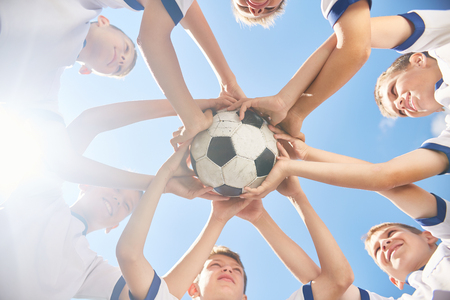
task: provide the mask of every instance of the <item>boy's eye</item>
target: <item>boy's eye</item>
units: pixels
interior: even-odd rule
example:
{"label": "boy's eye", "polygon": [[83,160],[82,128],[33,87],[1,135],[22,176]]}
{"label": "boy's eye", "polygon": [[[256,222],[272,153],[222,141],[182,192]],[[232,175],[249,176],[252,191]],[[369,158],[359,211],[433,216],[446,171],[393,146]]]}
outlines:
{"label": "boy's eye", "polygon": [[120,74],[120,73],[122,69],[121,65],[120,68],[119,66],[116,72],[116,74]]}
{"label": "boy's eye", "polygon": [[375,257],[377,257],[378,252],[380,249],[380,247],[378,247],[375,249],[374,256]]}
{"label": "boy's eye", "polygon": [[233,270],[241,274],[242,274],[242,270],[239,268],[234,268]]}
{"label": "boy's eye", "polygon": [[398,112],[400,116],[406,117],[408,115],[405,114],[403,110],[399,110]]}
{"label": "boy's eye", "polygon": [[271,12],[276,8],[274,7],[267,7],[265,8],[266,12]]}
{"label": "boy's eye", "polygon": [[389,237],[393,235],[392,234],[396,231],[395,230],[391,230],[389,231],[387,236]]}

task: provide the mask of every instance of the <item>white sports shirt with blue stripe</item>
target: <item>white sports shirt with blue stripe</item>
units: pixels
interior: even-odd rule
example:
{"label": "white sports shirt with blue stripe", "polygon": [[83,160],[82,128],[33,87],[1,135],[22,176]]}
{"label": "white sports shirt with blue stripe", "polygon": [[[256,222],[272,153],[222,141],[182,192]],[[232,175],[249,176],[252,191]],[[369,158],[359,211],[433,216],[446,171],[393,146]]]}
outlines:
{"label": "white sports shirt with blue stripe", "polygon": [[[412,22],[415,27],[414,33],[405,42],[394,49],[403,54],[411,52],[421,52],[428,51],[430,55],[436,59],[443,78],[436,85],[435,100],[448,109],[450,109],[450,10],[429,10],[425,11],[414,11],[401,15]],[[440,151],[446,154],[450,163],[450,116],[448,113],[446,117],[447,128],[436,138],[429,139],[422,144],[421,148]],[[450,173],[450,168],[442,173]]]}
{"label": "white sports shirt with blue stripe", "polygon": [[[349,6],[359,1],[365,1],[363,0],[322,0],[321,5],[322,13],[324,17],[328,20],[331,26],[334,26],[338,19],[339,19]],[[372,0],[368,0],[367,1],[369,4],[370,7],[372,3]]]}

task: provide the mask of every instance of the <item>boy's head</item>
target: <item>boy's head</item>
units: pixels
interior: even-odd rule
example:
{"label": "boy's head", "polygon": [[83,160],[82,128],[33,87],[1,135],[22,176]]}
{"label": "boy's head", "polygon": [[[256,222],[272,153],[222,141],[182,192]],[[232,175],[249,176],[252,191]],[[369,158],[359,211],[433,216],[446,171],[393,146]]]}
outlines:
{"label": "boy's head", "polygon": [[233,13],[236,19],[236,21],[248,26],[259,25],[263,26],[264,28],[268,28],[273,25],[276,18],[284,12],[284,8],[286,4],[286,0],[231,0]]}
{"label": "boy's head", "polygon": [[87,233],[101,229],[105,229],[106,234],[107,233],[118,226],[120,222],[133,212],[134,209],[137,205],[142,195],[142,192],[134,190],[115,189],[84,185],[79,185],[80,191],[78,199],[75,204],[71,207],[71,210],[82,216],[86,220],[88,227]]}
{"label": "boy's head", "polygon": [[433,236],[427,231],[421,231],[414,227],[399,223],[382,223],[371,228],[365,237],[365,247],[369,254],[375,261],[380,268],[389,275],[391,282],[396,285],[399,289],[402,289],[407,276],[412,272],[418,270],[426,264],[436,249],[437,247],[436,243],[438,239]]}
{"label": "boy's head", "polygon": [[215,246],[212,251],[202,270],[188,290],[189,295],[194,299],[199,299],[204,300],[220,298],[220,297],[232,300],[247,300],[245,293],[247,282],[247,277],[239,255],[228,248],[224,246]]}
{"label": "boy's head", "polygon": [[93,73],[106,76],[120,78],[126,76],[132,70],[136,63],[137,55],[135,45],[129,37],[120,29],[110,24],[108,19],[103,16],[98,16],[98,22],[92,22],[87,36],[85,46],[80,53],[77,60],[82,65],[79,71],[80,74],[89,74]]}
{"label": "boy's head", "polygon": [[374,93],[376,102],[383,116],[395,118],[396,117],[421,117],[429,115],[434,112],[442,111],[442,105],[437,102],[434,96],[435,88],[436,83],[443,77],[435,59],[429,56],[428,53],[409,53],[399,57],[378,79],[376,84]]}

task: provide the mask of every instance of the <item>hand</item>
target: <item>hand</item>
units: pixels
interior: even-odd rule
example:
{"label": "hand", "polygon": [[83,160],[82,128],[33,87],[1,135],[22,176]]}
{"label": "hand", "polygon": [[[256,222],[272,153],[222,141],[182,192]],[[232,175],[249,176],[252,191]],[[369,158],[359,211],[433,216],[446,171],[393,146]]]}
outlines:
{"label": "hand", "polygon": [[247,206],[235,215],[243,219],[248,221],[253,224],[257,222],[260,218],[265,210],[263,206],[262,201],[261,199],[255,199]]}
{"label": "hand", "polygon": [[277,188],[277,191],[281,194],[287,197],[292,197],[296,196],[299,192],[303,192],[302,191],[298,178],[295,176],[290,176],[286,178],[285,178]]}
{"label": "hand", "polygon": [[226,95],[222,95],[217,98],[207,99],[200,99],[196,100],[196,102],[202,111],[203,111],[207,109],[212,109],[213,111],[217,111],[228,107],[237,101],[236,99],[230,96]]}
{"label": "hand", "polygon": [[253,198],[247,199],[243,199],[234,197],[227,201],[212,201],[212,217],[221,223],[225,223],[235,215],[242,210],[249,204],[253,201]]}
{"label": "hand", "polygon": [[177,131],[178,135],[174,136],[170,141],[170,142],[175,150],[176,151],[177,151],[179,146],[178,145],[183,143],[193,138],[200,132],[207,129],[212,123],[212,111],[208,109],[204,112],[204,116],[203,120],[198,120],[194,127],[190,127],[184,126],[181,130]]}
{"label": "hand", "polygon": [[307,156],[307,151],[309,147],[305,143],[305,136],[302,132],[299,138],[295,138],[289,135],[282,130],[276,127],[269,125],[270,130],[275,133],[274,136],[282,145],[284,149],[288,152],[290,159],[297,159],[306,160]]}
{"label": "hand", "polygon": [[242,99],[230,106],[227,110],[234,110],[240,107],[240,117],[241,121],[245,116],[245,112],[250,108],[253,108],[259,112],[265,117],[267,117],[272,125],[276,125],[285,119],[290,107],[288,107],[284,100],[280,96],[276,95],[275,96],[263,97],[256,98],[250,99]]}
{"label": "hand", "polygon": [[181,145],[178,151],[174,152],[170,158],[162,165],[161,170],[166,169],[169,173],[169,177],[178,176],[194,176],[195,172],[187,167],[187,160],[189,156],[189,147],[192,139],[187,141]]}
{"label": "hand", "polygon": [[277,157],[277,161],[272,169],[269,174],[260,186],[256,188],[251,188],[247,187],[244,189],[248,192],[239,196],[242,198],[263,198],[272,191],[276,189],[286,177],[287,169],[290,163],[289,155],[279,142],[277,142],[277,146],[281,155]]}
{"label": "hand", "polygon": [[218,194],[214,192],[212,187],[205,187],[197,177],[191,176],[185,176],[181,177],[175,177],[171,178],[167,184],[165,189],[165,193],[171,193],[184,198],[189,199],[193,199],[197,197],[203,198],[209,200],[229,200],[229,197],[225,197]]}
{"label": "hand", "polygon": [[222,84],[221,87],[221,91],[219,95],[220,96],[228,96],[233,98],[239,100],[246,97],[245,93],[243,91],[237,83],[236,81],[230,84]]}

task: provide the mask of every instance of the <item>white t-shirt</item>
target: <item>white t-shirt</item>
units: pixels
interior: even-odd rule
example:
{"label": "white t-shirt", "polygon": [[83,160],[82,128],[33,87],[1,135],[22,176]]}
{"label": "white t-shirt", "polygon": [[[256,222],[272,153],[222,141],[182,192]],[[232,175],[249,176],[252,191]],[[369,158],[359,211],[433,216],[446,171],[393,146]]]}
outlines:
{"label": "white t-shirt", "polygon": [[63,201],[61,187],[62,181],[51,173],[44,173],[21,184],[11,195],[4,205],[0,207],[0,299],[64,300],[76,297],[81,298],[110,299],[114,288],[121,276],[120,269],[109,264],[89,248],[89,244],[83,232],[86,228],[84,223],[72,215],[68,205]]}
{"label": "white t-shirt", "polygon": [[[361,0],[322,0],[321,3],[321,7],[323,16],[327,19],[332,27],[333,27],[338,19],[339,19],[349,6]],[[368,1],[370,8],[372,4],[372,0],[367,0],[367,3]]]}
{"label": "white t-shirt", "polygon": [[[435,195],[437,203],[438,213],[436,217],[424,219],[416,219],[423,229],[431,232],[436,237],[442,241],[430,259],[422,270],[415,271],[410,274],[407,279],[407,283],[417,290],[412,295],[404,294],[398,299],[407,300],[405,299],[442,300],[446,300],[450,299],[450,202]],[[361,300],[370,299],[376,300],[387,299],[394,299],[384,297],[368,291],[361,290]]]}
{"label": "white t-shirt", "polygon": [[81,50],[90,25],[90,21],[99,15],[104,7],[119,8],[125,7],[132,9],[124,0],[68,0],[64,1],[44,0],[1,0],[0,5],[0,85],[1,98],[0,102],[7,102],[19,107],[46,109],[54,112],[58,111],[57,99],[60,82],[60,77],[65,68],[74,64]]}
{"label": "white t-shirt", "polygon": [[[450,110],[450,10],[429,10],[427,11],[413,11],[403,15],[402,16],[411,21],[415,27],[414,33],[405,42],[394,49],[403,54],[411,52],[421,52],[428,51],[430,55],[436,59],[443,77],[436,87],[435,100]],[[446,154],[450,163],[450,115],[446,115],[446,120],[447,128],[436,138],[429,139],[422,144],[421,148],[440,151]],[[448,170],[443,173],[450,173],[450,165]]]}

